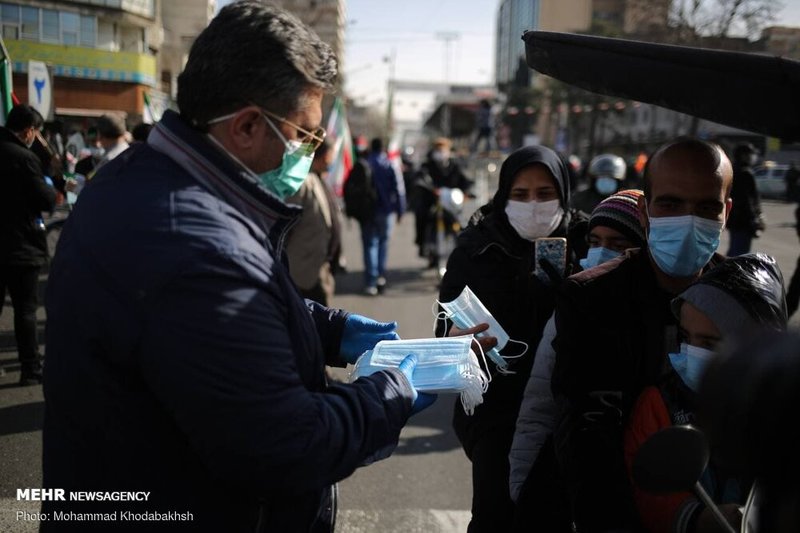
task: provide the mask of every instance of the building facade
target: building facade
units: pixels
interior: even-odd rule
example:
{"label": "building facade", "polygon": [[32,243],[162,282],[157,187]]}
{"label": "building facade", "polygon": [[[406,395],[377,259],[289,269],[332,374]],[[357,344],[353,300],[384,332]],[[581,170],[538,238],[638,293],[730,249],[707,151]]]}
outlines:
{"label": "building facade", "polygon": [[98,116],[107,112],[123,112],[130,120],[139,121],[144,111],[145,93],[158,87],[157,55],[162,41],[159,0],[34,1],[0,2],[0,20],[2,24],[2,34],[12,62],[14,92],[23,103],[28,101],[27,69],[29,60],[45,62],[52,74],[52,94],[56,119],[74,119]]}
{"label": "building facade", "polygon": [[346,21],[346,9],[345,0],[271,0],[276,4],[293,13],[304,23],[312,28],[322,40],[331,46],[337,57],[339,64],[339,71],[343,72],[344,56],[344,44]]}
{"label": "building facade", "polygon": [[531,85],[534,79],[525,63],[525,47],[522,36],[525,31],[534,30],[569,32],[585,31],[590,27],[592,12],[592,0],[501,0],[498,10],[496,27],[495,80],[498,86],[502,88],[512,84],[519,86]]}

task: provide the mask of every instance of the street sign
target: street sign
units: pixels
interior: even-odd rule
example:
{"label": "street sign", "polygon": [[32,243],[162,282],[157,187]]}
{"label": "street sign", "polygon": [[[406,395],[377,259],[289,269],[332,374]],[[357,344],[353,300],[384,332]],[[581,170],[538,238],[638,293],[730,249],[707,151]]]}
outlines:
{"label": "street sign", "polygon": [[52,79],[45,63],[31,60],[28,64],[28,103],[33,107],[39,111],[45,120],[52,120],[53,116],[52,87]]}

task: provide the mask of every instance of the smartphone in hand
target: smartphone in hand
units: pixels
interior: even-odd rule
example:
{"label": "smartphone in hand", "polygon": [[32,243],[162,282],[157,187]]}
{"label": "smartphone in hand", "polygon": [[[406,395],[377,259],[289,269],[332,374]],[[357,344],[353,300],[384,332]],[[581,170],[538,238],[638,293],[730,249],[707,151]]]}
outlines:
{"label": "smartphone in hand", "polygon": [[[566,271],[567,247],[567,240],[564,238],[541,238],[535,240],[534,267],[534,274],[544,283],[549,285],[555,282],[554,276],[558,278],[563,278]],[[543,265],[546,262],[548,266]]]}

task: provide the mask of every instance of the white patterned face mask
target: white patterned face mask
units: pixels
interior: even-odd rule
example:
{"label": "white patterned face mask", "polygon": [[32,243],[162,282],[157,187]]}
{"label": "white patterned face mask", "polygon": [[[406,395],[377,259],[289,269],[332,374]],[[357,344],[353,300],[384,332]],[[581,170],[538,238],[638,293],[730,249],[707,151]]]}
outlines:
{"label": "white patterned face mask", "polygon": [[351,382],[361,377],[366,376],[387,368],[397,368],[409,354],[415,354],[419,358],[412,377],[412,386],[419,391],[434,393],[460,393],[463,407],[468,414],[472,414],[474,408],[482,403],[484,394],[488,388],[490,377],[481,367],[477,357],[470,347],[474,337],[470,336],[382,341],[378,342],[373,349],[366,352],[357,360],[353,372],[350,377]]}
{"label": "white patterned face mask", "polygon": [[[528,344],[511,339],[507,333],[468,286],[465,286],[460,295],[450,302],[437,302],[445,311],[435,319],[449,319],[460,329],[468,329],[483,323],[489,324],[488,330],[476,335],[479,337],[488,336],[497,338],[497,346],[485,353],[495,364],[501,373],[512,373],[507,370],[508,364],[507,359],[514,359],[522,356],[528,351]],[[523,346],[523,350],[520,354],[512,356],[503,356],[498,352],[505,348],[508,343],[515,343]]]}

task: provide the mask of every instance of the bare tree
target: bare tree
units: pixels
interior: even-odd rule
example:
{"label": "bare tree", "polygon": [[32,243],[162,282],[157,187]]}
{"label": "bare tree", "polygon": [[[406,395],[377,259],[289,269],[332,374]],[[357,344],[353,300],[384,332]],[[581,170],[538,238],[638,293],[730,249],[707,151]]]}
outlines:
{"label": "bare tree", "polygon": [[674,0],[670,12],[670,24],[679,30],[679,39],[684,42],[690,42],[703,37],[713,37],[722,38],[737,34],[752,39],[758,37],[762,29],[775,20],[777,14],[784,6],[782,0]]}

